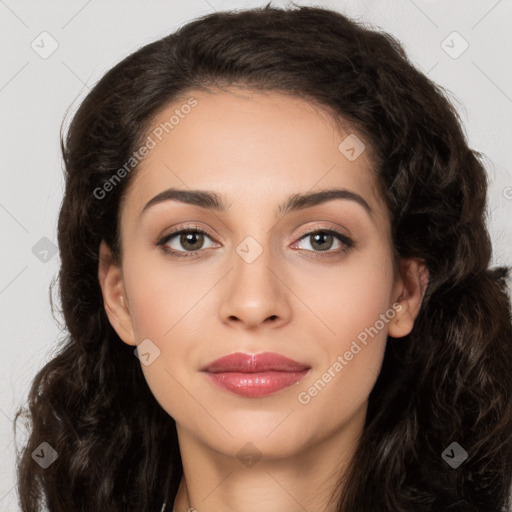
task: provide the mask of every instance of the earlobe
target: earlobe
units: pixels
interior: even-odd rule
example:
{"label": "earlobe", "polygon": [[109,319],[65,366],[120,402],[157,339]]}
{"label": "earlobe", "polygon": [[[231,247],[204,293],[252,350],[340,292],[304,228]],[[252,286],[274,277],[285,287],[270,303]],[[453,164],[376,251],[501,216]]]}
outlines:
{"label": "earlobe", "polygon": [[424,261],[418,258],[402,259],[400,265],[400,276],[398,280],[398,290],[396,300],[402,307],[397,312],[392,322],[390,322],[388,334],[392,337],[398,338],[408,335],[412,330],[416,318],[419,313],[424,295],[428,284],[429,273]]}
{"label": "earlobe", "polygon": [[129,345],[136,346],[135,338],[131,316],[124,288],[123,278],[120,266],[115,263],[111,250],[103,239],[99,249],[99,255],[98,278],[102,292],[105,309],[108,318],[112,326],[123,341]]}

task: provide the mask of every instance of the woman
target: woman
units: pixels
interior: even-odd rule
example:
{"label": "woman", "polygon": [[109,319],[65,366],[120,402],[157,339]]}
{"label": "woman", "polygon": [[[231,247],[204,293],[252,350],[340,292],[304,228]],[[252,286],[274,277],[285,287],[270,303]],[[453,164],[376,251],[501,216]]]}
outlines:
{"label": "woman", "polygon": [[22,510],[81,511],[225,510],[310,511],[503,511],[509,505],[512,462],[512,329],[505,268],[489,269],[491,246],[485,224],[486,174],[477,153],[468,148],[456,113],[439,88],[411,65],[400,45],[389,35],[366,29],[336,12],[310,7],[283,9],[267,8],[216,13],[189,23],[175,33],[142,48],[112,68],[90,92],[75,115],[62,146],[66,170],[66,188],[58,225],[61,303],[69,333],[61,352],[36,375],[29,397],[31,435],[19,458],[19,491]]}

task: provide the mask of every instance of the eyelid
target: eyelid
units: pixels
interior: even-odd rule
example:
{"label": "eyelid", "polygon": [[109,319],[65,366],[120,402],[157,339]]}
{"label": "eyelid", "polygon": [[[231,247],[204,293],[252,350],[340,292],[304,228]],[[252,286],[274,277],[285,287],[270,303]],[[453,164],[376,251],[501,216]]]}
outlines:
{"label": "eyelid", "polygon": [[299,235],[299,239],[307,235],[321,231],[328,231],[336,233],[348,239],[352,236],[347,233],[343,233],[340,228],[337,228],[330,225],[322,224],[318,225],[318,224],[306,229]]}

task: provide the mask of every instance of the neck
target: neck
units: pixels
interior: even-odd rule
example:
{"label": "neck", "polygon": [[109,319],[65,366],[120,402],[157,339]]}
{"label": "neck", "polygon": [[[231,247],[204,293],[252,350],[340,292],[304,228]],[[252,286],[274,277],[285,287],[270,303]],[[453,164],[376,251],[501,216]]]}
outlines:
{"label": "neck", "polygon": [[[254,512],[264,510],[268,512],[296,511],[323,512],[338,512],[337,501],[342,491],[339,486],[346,474],[358,441],[363,429],[366,409],[352,423],[318,443],[312,443],[304,449],[287,457],[273,457],[269,454],[262,454],[259,460],[244,464],[237,456],[221,455],[178,427],[178,434],[183,464],[183,475],[174,504],[173,512],[218,512],[228,510],[234,512]],[[235,444],[243,447],[248,442],[241,437]]]}

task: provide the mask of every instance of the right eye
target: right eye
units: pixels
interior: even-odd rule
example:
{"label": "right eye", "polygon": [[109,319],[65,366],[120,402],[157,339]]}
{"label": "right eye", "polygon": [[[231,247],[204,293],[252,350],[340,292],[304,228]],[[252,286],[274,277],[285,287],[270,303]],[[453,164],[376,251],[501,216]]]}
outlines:
{"label": "right eye", "polygon": [[[196,256],[196,253],[201,250],[203,245],[205,236],[211,239],[210,235],[205,231],[195,226],[185,226],[187,227],[182,227],[166,235],[159,240],[156,245],[162,248],[165,253],[170,255],[174,255],[178,257],[189,257]],[[170,243],[176,237],[175,246],[174,248]],[[182,245],[180,246],[186,250],[180,250],[176,245]]]}

